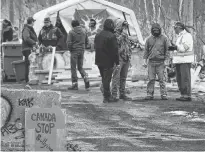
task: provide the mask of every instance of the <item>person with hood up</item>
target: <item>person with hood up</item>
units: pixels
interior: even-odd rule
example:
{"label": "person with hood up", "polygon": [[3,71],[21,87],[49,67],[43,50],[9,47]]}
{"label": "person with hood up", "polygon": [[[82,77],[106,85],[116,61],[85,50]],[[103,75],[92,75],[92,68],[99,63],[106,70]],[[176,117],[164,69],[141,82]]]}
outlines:
{"label": "person with hood up", "polygon": [[[22,54],[24,55],[25,61],[25,78],[26,82],[29,82],[29,68],[30,64],[29,59],[29,55],[30,55],[32,50],[35,50],[38,46],[38,41],[37,36],[34,30],[33,26],[35,21],[32,17],[28,17],[27,22],[28,23],[24,25],[22,32]],[[30,87],[28,84],[26,87],[30,88]]]}
{"label": "person with hood up", "polygon": [[103,98],[103,103],[115,102],[117,101],[113,99],[111,95],[110,88],[110,83],[112,78],[113,68],[115,64],[118,68],[119,66],[119,62],[118,47],[117,40],[114,34],[114,24],[113,20],[109,19],[106,19],[103,26],[103,30],[100,33],[96,34],[94,41],[94,47],[96,52],[95,57],[95,64],[98,66],[100,74],[102,78],[103,91],[104,100]]}
{"label": "person with hood up", "polygon": [[115,30],[115,35],[117,39],[118,48],[119,56],[119,64],[120,66],[114,70],[113,74],[112,83],[112,97],[117,100],[118,89],[119,91],[119,98],[123,100],[127,100],[128,101],[133,99],[129,97],[125,94],[125,88],[128,71],[130,64],[131,57],[132,51],[130,42],[128,38],[128,22],[124,20],[119,19],[116,21]]}
{"label": "person with hood up", "polygon": [[63,35],[61,31],[58,27],[53,26],[53,24],[51,24],[51,21],[49,17],[46,17],[44,20],[44,25],[40,32],[38,37],[39,45],[42,45],[44,49],[44,47],[45,47],[49,48],[53,46],[54,47],[56,47],[56,51],[58,51],[62,49],[63,49],[64,36]]}
{"label": "person with hood up", "polygon": [[67,42],[68,48],[71,54],[70,59],[71,68],[72,86],[69,88],[67,89],[72,90],[78,90],[78,80],[76,67],[76,65],[81,75],[84,80],[85,84],[85,88],[88,89],[90,86],[88,78],[88,75],[83,68],[83,64],[85,47],[88,45],[88,38],[86,33],[82,28],[80,25],[79,21],[75,20],[73,20],[71,24],[73,28],[69,33],[68,36]]}
{"label": "person with hood up", "polygon": [[165,70],[165,66],[168,62],[169,58],[169,54],[168,50],[169,44],[167,37],[162,34],[161,33],[161,28],[159,24],[157,23],[153,23],[151,29],[151,33],[152,35],[147,39],[145,44],[144,61],[144,65],[146,68],[148,64],[148,75],[149,81],[147,85],[147,98],[146,96],[145,100],[153,100],[154,98],[154,89],[156,77],[157,74],[159,80],[161,97],[162,100],[167,100],[167,94],[165,80],[164,72]]}
{"label": "person with hood up", "polygon": [[3,42],[12,41],[13,37],[13,32],[12,25],[10,21],[6,19],[3,20],[2,31],[2,35],[1,42],[2,40],[1,44]]}

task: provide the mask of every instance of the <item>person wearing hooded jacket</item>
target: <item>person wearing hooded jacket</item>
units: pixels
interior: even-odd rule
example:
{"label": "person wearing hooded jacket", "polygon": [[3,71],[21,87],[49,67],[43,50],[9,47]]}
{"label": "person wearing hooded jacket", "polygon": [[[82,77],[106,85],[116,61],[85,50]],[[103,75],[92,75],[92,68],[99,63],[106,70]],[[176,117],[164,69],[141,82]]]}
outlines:
{"label": "person wearing hooded jacket", "polygon": [[112,97],[116,99],[117,101],[117,94],[119,89],[119,98],[123,100],[132,100],[132,98],[128,97],[125,93],[125,88],[128,71],[130,64],[131,57],[132,51],[130,42],[128,38],[128,25],[127,21],[119,19],[117,19],[115,25],[115,35],[117,39],[119,58],[119,64],[120,66],[114,70],[113,74],[112,83]]}
{"label": "person wearing hooded jacket", "polygon": [[154,88],[156,76],[157,75],[159,80],[160,88],[161,99],[163,100],[167,100],[167,94],[165,80],[164,72],[165,70],[165,66],[168,62],[169,58],[169,51],[168,53],[169,42],[167,38],[167,37],[162,34],[161,33],[161,28],[159,24],[157,23],[153,23],[151,29],[151,33],[152,35],[147,39],[145,45],[144,60],[144,64],[145,68],[148,64],[148,75],[149,81],[147,85],[147,98],[146,96],[145,100],[153,100],[154,96]]}
{"label": "person wearing hooded jacket", "polygon": [[115,64],[118,68],[119,66],[119,60],[118,49],[117,40],[114,34],[114,24],[113,20],[109,19],[106,19],[103,26],[103,30],[100,33],[96,34],[94,41],[94,47],[96,52],[95,57],[95,64],[98,66],[100,74],[102,78],[103,91],[102,92],[104,97],[103,102],[103,103],[116,102],[116,100],[112,98],[110,88],[110,83],[112,78],[113,68]]}
{"label": "person wearing hooded jacket", "polygon": [[72,86],[69,88],[67,89],[72,90],[78,90],[78,80],[76,67],[76,65],[81,75],[84,80],[85,84],[85,88],[88,89],[90,86],[88,78],[88,75],[83,68],[84,52],[85,48],[88,44],[88,38],[86,33],[82,28],[78,20],[73,20],[71,24],[73,28],[69,33],[68,35],[67,42],[68,48],[71,53],[70,61],[71,67]]}
{"label": "person wearing hooded jacket", "polygon": [[13,37],[13,32],[12,25],[10,21],[6,19],[4,19],[3,22],[2,28],[2,32],[1,35],[2,33],[1,37],[2,35],[1,40],[2,41],[1,44],[3,42],[12,41]]}

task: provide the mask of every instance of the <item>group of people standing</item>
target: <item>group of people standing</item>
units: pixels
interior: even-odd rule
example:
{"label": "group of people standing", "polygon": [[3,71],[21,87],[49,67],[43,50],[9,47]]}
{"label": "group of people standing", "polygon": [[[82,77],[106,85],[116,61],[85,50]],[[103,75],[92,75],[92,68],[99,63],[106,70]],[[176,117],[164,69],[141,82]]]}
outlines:
{"label": "group of people standing", "polygon": [[[119,101],[117,96],[119,91],[119,98],[122,99],[126,100],[130,100],[132,99],[125,94],[126,77],[127,79],[128,70],[130,65],[130,61],[132,52],[127,32],[129,26],[126,20],[117,19],[115,24],[114,21],[110,19],[106,19],[104,23],[104,28],[101,32],[97,34],[95,38],[94,43],[96,54],[95,62],[99,69],[102,79],[102,90],[104,98],[103,102],[105,103],[110,102],[115,102]],[[112,87],[110,90],[110,83],[112,80]]]}
{"label": "group of people standing", "polygon": [[[171,44],[166,36],[163,35],[160,25],[157,23],[152,24],[151,34],[147,39],[145,44],[144,59],[144,66],[148,68],[148,75],[149,81],[147,85],[147,95],[144,100],[154,100],[154,87],[157,74],[159,80],[161,97],[162,100],[168,100],[164,73],[165,67],[169,64],[170,58],[170,50],[172,55],[172,61],[176,67],[176,73],[177,81],[181,95],[181,97],[176,100],[185,101],[191,101],[191,76],[190,72],[191,64],[194,60],[193,45],[193,39],[191,34],[186,29],[185,25],[178,21],[173,28],[178,36],[176,44]],[[102,78],[102,84],[101,89],[104,98],[103,103],[116,102],[120,99],[128,101],[133,99],[127,96],[125,91],[126,81],[131,60],[132,52],[132,48],[130,42],[130,38],[128,34],[129,25],[126,20],[118,19],[114,21],[111,19],[106,19],[103,25],[103,30],[97,33],[94,40],[95,60],[95,64],[98,66],[100,74]],[[86,90],[90,87],[88,75],[83,68],[84,50],[89,43],[88,34],[85,29],[81,26],[78,20],[73,20],[71,24],[73,28],[67,35],[67,44],[68,50],[72,53],[70,58],[71,68],[72,86],[67,89],[78,90],[78,85],[77,68],[84,80]],[[26,80],[28,81],[28,74],[29,64],[28,57],[31,50],[36,48],[39,45],[46,47],[54,46],[60,49],[63,36],[62,32],[51,24],[50,18],[44,18],[44,26],[40,32],[39,36],[36,35],[33,28],[34,18],[28,18],[27,23],[24,28],[22,33],[23,45],[23,53],[27,62],[27,76]],[[111,81],[113,85],[110,85]]]}
{"label": "group of people standing", "polygon": [[[159,82],[160,86],[161,100],[168,100],[165,79],[165,68],[170,62],[170,57],[173,63],[176,67],[176,76],[179,89],[181,96],[175,100],[182,101],[191,101],[191,75],[190,71],[191,69],[191,65],[194,61],[193,44],[193,40],[192,36],[183,23],[177,22],[174,27],[175,32],[178,36],[177,39],[176,44],[171,44],[166,36],[162,34],[162,29],[158,23],[153,23],[151,29],[151,36],[148,37],[145,43],[144,60],[144,66],[148,68],[148,77],[149,81],[147,85],[147,95],[144,100],[154,100],[154,89],[156,77],[157,75]],[[97,34],[95,38],[96,64],[98,66],[102,79],[102,83],[103,85],[102,90],[104,98],[103,103],[112,102],[116,102],[120,99],[126,100],[130,100],[132,99],[125,94],[125,87],[128,70],[132,53],[132,50],[129,44],[128,38],[129,40],[128,31],[128,23],[124,20],[119,20],[114,23],[113,20],[107,19],[104,23],[104,27],[103,31]],[[112,80],[112,88],[109,87]],[[117,95],[119,91],[119,99]]]}
{"label": "group of people standing", "polygon": [[22,32],[22,53],[24,56],[26,70],[25,71],[25,79],[28,84],[29,80],[29,68],[30,64],[29,60],[29,56],[33,50],[34,52],[40,45],[41,49],[51,49],[52,46],[57,48],[56,49],[56,50],[60,50],[62,45],[61,44],[63,41],[64,36],[63,35],[59,28],[56,27],[51,24],[51,21],[49,17],[45,18],[44,21],[44,25],[41,30],[38,36],[37,35],[35,32],[34,28],[33,28],[35,20],[31,17],[30,16],[27,20],[27,22],[24,26]]}
{"label": "group of people standing", "polygon": [[[25,58],[25,64],[26,70],[25,75],[25,79],[27,83],[29,82],[29,68],[30,64],[29,59],[29,55],[38,48],[39,48],[41,53],[42,52],[51,51],[52,47],[56,47],[56,51],[62,50],[66,50],[62,47],[64,46],[65,38],[65,33],[61,33],[63,32],[57,27],[52,24],[50,18],[48,17],[47,16],[44,20],[44,25],[40,31],[39,35],[36,34],[33,27],[34,25],[35,20],[31,17],[29,17],[22,31],[22,41],[23,39],[22,48],[22,52]],[[85,48],[88,44],[88,39],[87,34],[82,27],[81,27],[79,22],[75,20],[73,20],[71,24],[73,29],[70,31],[68,35],[66,33],[66,47],[70,52],[71,53],[70,58],[71,68],[72,86],[67,89],[76,90],[78,90],[78,84],[77,69],[78,69],[85,82],[85,87],[87,90],[90,86],[87,74],[83,68],[84,52]],[[30,87],[28,83],[27,86],[29,89]]]}

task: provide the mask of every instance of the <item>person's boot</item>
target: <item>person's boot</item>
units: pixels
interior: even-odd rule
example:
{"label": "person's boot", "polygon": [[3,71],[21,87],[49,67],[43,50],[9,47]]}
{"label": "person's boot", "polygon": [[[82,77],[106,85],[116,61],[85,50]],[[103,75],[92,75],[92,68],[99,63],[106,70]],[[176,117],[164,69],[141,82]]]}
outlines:
{"label": "person's boot", "polygon": [[120,95],[120,99],[127,101],[132,101],[132,98],[127,96],[124,94],[125,95]]}
{"label": "person's boot", "polygon": [[68,90],[78,90],[78,83],[77,82],[73,82],[71,87],[68,87]]}
{"label": "person's boot", "polygon": [[149,95],[145,97],[144,100],[153,100],[154,98],[155,97]]}
{"label": "person's boot", "polygon": [[109,103],[109,98],[105,98],[104,96],[103,103]]}
{"label": "person's boot", "polygon": [[116,97],[110,96],[109,101],[110,103],[117,102],[120,100]]}
{"label": "person's boot", "polygon": [[89,89],[90,87],[90,83],[87,75],[84,76],[85,89]]}
{"label": "person's boot", "polygon": [[168,100],[167,95],[162,95],[161,98],[161,100]]}
{"label": "person's boot", "polygon": [[28,84],[26,84],[25,87],[25,89],[27,89],[31,90],[32,89],[30,85]]}

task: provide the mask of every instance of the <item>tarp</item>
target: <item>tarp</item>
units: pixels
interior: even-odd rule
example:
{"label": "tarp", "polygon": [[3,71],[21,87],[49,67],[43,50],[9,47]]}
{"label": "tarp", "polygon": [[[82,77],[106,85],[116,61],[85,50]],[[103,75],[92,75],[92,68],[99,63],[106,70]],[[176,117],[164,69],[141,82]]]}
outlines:
{"label": "tarp", "polygon": [[88,26],[88,22],[90,18],[94,18],[97,22],[97,26],[99,29],[102,28],[103,21],[107,18],[118,19],[118,18],[127,20],[129,24],[129,29],[131,37],[132,36],[137,36],[138,39],[141,44],[144,44],[144,42],[138,23],[135,15],[133,11],[133,10],[121,6],[104,0],[68,0],[66,1],[58,4],[38,12],[33,16],[36,21],[34,25],[34,29],[38,35],[43,25],[43,21],[45,17],[51,17],[51,19],[54,25],[55,25],[58,13],[62,23],[65,28],[67,33],[71,30],[71,21],[76,18],[80,19],[81,23],[85,25],[86,28]]}

